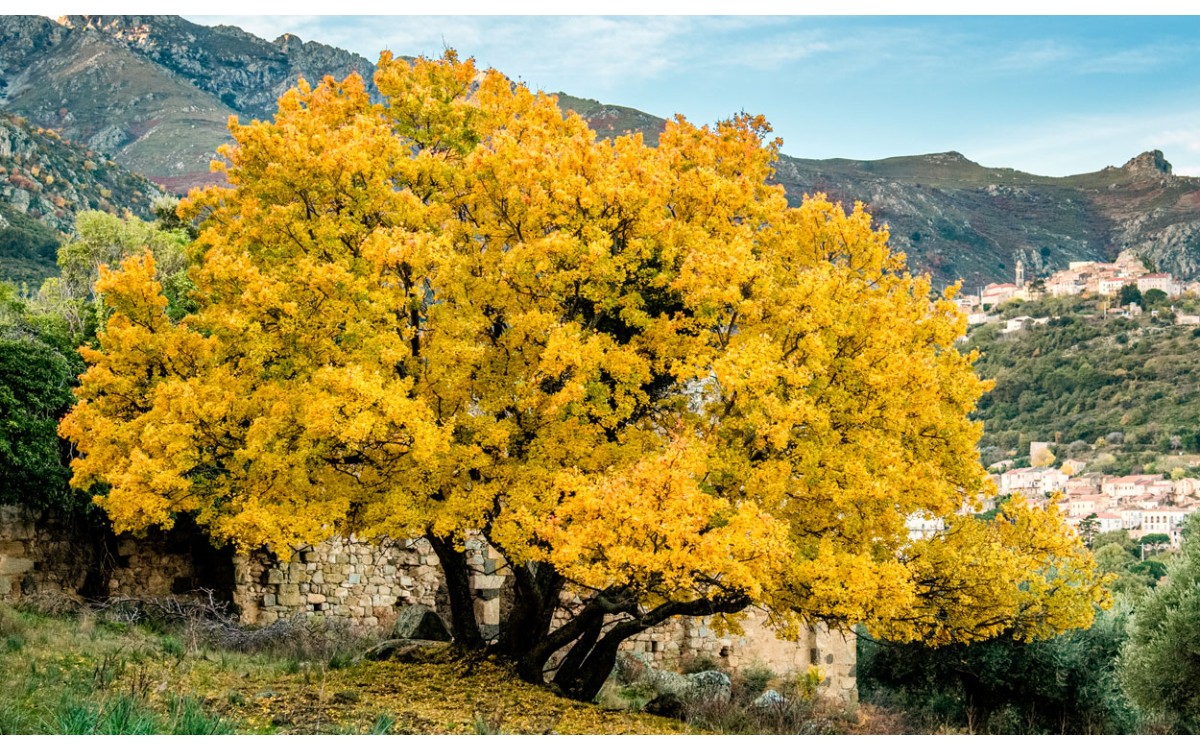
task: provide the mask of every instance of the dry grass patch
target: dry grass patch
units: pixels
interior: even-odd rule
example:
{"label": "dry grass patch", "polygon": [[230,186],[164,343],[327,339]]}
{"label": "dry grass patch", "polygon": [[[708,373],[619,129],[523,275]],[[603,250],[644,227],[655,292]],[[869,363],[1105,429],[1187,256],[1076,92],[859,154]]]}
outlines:
{"label": "dry grass patch", "polygon": [[193,626],[164,626],[104,610],[52,616],[0,607],[0,734],[57,733],[165,734],[172,733],[284,733],[288,734],[371,733],[469,734],[473,733],[652,734],[688,732],[680,722],[573,701],[519,681],[505,666],[490,661],[458,659],[447,649],[425,663],[353,661],[310,628],[306,647],[298,648],[294,632],[273,647],[268,638],[247,638],[243,643],[253,654],[205,645]]}

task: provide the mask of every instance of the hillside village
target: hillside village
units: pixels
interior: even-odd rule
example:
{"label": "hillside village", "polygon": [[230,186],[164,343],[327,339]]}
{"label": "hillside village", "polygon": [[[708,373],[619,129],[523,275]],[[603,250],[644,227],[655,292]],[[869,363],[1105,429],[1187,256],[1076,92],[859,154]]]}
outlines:
{"label": "hillside village", "polygon": [[[988,468],[994,475],[995,493],[977,498],[983,506],[964,506],[962,513],[993,511],[1004,500],[1017,494],[1041,508],[1054,504],[1071,525],[1085,535],[1125,530],[1134,540],[1153,533],[1169,536],[1169,547],[1178,549],[1185,518],[1200,509],[1200,479],[1188,476],[1171,478],[1161,473],[1116,475],[1087,470],[1086,461],[1074,457],[1056,465],[1051,443],[1030,441],[1028,461],[1009,459],[991,464]],[[1132,286],[1141,295],[1157,291],[1168,301],[1200,297],[1200,281],[1184,282],[1167,273],[1153,273],[1141,259],[1124,252],[1114,262],[1074,261],[1063,269],[1033,280],[1026,279],[1022,262],[1017,263],[1014,283],[995,283],[982,287],[977,294],[961,294],[955,299],[971,327],[989,323],[999,324],[1001,335],[1010,335],[1035,325],[1046,325],[1051,318],[1006,314],[1005,302],[1035,301],[1049,297],[1093,297],[1108,301],[1103,306],[1104,317],[1137,317],[1145,311],[1135,302],[1120,304],[1121,290]],[[908,521],[911,536],[925,536],[945,528],[942,520],[914,516]],[[1174,325],[1200,326],[1200,315],[1187,313],[1170,305]],[[1151,310],[1151,315],[1159,317],[1160,310]]]}
{"label": "hillside village", "polygon": [[[1086,295],[1117,299],[1125,287],[1134,287],[1141,294],[1159,291],[1170,301],[1186,295],[1200,296],[1200,281],[1184,282],[1167,273],[1152,272],[1140,258],[1125,251],[1113,262],[1071,261],[1066,269],[1056,271],[1043,278],[1027,279],[1023,262],[1017,261],[1014,283],[993,283],[980,288],[976,294],[964,293],[955,298],[959,306],[967,315],[970,326],[999,321],[1000,317],[993,312],[999,305],[1014,300],[1036,300],[1045,297],[1060,297]],[[1141,305],[1121,306],[1114,304],[1110,312],[1117,315],[1132,316],[1141,313]],[[1200,315],[1177,315],[1175,323],[1200,325]],[[1009,330],[1044,321],[1020,320],[1011,326]]]}
{"label": "hillside village", "polygon": [[[1083,472],[1079,462],[1066,461],[1062,467],[1034,466],[1007,470],[995,477],[998,494],[987,500],[984,506],[993,508],[1000,498],[1018,493],[1037,505],[1055,504],[1071,525],[1087,533],[1099,533],[1125,530],[1135,539],[1152,533],[1170,536],[1171,548],[1178,548],[1184,519],[1200,509],[1200,480],[1188,477],[1172,479],[1162,474],[1144,474],[1117,476],[1096,472]],[[1047,452],[1047,443],[1031,443],[1031,456]]]}
{"label": "hillside village", "polygon": [[[1163,474],[1140,474],[1117,476],[1095,471],[1087,472],[1083,461],[1067,459],[1058,467],[1045,465],[1003,469],[1014,462],[1010,460],[988,467],[994,474],[995,493],[978,497],[978,504],[964,504],[963,513],[988,512],[1016,494],[1042,509],[1053,504],[1072,527],[1085,536],[1114,531],[1126,531],[1133,540],[1152,534],[1167,535],[1171,549],[1179,549],[1185,518],[1200,510],[1200,479],[1189,477],[1173,479]],[[922,537],[944,529],[944,520],[914,516],[909,519],[908,528],[912,537]],[[1034,464],[1053,459],[1048,442],[1032,442],[1030,448],[1030,462]]]}

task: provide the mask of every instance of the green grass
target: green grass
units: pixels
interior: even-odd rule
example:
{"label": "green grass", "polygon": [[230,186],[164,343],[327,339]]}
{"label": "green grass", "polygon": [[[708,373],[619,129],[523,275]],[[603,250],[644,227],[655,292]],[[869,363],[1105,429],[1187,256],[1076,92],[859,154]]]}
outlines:
{"label": "green grass", "polygon": [[488,661],[463,661],[449,652],[439,652],[424,663],[369,662],[347,657],[343,635],[334,644],[283,632],[274,642],[252,641],[255,654],[216,648],[195,637],[195,626],[108,620],[104,611],[52,617],[0,604],[0,734],[297,734],[514,733],[678,733],[690,731],[684,724],[627,710],[616,711],[559,697],[547,690],[520,682],[505,666]]}

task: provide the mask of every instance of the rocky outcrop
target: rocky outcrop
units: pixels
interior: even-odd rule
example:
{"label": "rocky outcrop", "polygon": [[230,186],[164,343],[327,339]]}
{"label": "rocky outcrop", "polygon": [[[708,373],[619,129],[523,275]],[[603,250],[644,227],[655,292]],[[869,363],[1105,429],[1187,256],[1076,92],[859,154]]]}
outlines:
{"label": "rocky outcrop", "polygon": [[278,98],[301,77],[314,83],[327,75],[340,79],[354,72],[362,76],[373,91],[374,65],[362,56],[315,42],[304,42],[294,35],[286,34],[271,42],[232,26],[201,26],[177,16],[120,16],[82,15],[63,18],[64,25],[74,29],[90,29],[107,35],[183,78],[198,88],[213,95],[233,111],[246,118],[268,119],[275,111]]}
{"label": "rocky outcrop", "polygon": [[1149,174],[1153,175],[1160,174],[1172,175],[1172,166],[1165,158],[1162,152],[1158,150],[1154,150],[1141,153],[1124,164],[1122,169],[1132,174]]}
{"label": "rocky outcrop", "polygon": [[142,216],[149,216],[151,201],[162,193],[144,178],[129,173],[95,150],[73,144],[52,131],[37,128],[17,117],[0,115],[0,205],[41,220],[50,227],[62,231],[70,231],[77,211],[94,209],[115,211],[119,208],[131,210]]}
{"label": "rocky outcrop", "polygon": [[28,283],[35,290],[45,276],[57,274],[56,253],[61,235],[73,228],[76,214],[82,210],[129,211],[144,218],[150,216],[152,200],[162,193],[154,184],[125,170],[97,150],[69,142],[53,131],[38,128],[16,116],[0,115],[0,280]]}

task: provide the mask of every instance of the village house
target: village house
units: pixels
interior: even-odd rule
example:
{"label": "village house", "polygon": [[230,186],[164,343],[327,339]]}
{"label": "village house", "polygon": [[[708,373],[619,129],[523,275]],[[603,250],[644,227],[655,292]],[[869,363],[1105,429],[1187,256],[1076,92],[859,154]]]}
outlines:
{"label": "village house", "polygon": [[1124,508],[1120,510],[1122,522],[1122,528],[1126,530],[1131,530],[1138,529],[1142,526],[1144,518],[1144,510],[1136,508]]}
{"label": "village house", "polygon": [[1095,513],[1096,529],[1099,533],[1124,530],[1123,520],[1120,514],[1109,512]]}
{"label": "village house", "polygon": [[1169,479],[1165,479],[1160,475],[1130,475],[1121,477],[1105,477],[1102,487],[1102,493],[1118,500],[1143,495],[1147,495],[1156,499],[1172,495],[1173,485]]}
{"label": "village house", "polygon": [[1178,297],[1181,290],[1170,273],[1154,273],[1142,275],[1136,279],[1136,284],[1139,291],[1143,293],[1153,290],[1158,290],[1163,292],[1170,298]]}
{"label": "village house", "polygon": [[1097,513],[1106,511],[1111,505],[1111,500],[1103,495],[1091,495],[1087,496],[1070,497],[1068,501],[1067,515],[1071,517],[1078,517],[1082,518]]}
{"label": "village house", "polygon": [[1049,317],[1035,318],[1028,316],[1017,316],[1006,321],[1005,327],[1003,333],[1010,333],[1022,330],[1026,330],[1035,325],[1044,325],[1049,321]]}
{"label": "village house", "polygon": [[1001,284],[990,284],[984,287],[980,294],[980,303],[983,308],[993,307],[1016,297],[1019,289],[1015,284],[1009,283],[1003,283]]}
{"label": "village house", "polygon": [[1178,504],[1182,504],[1187,499],[1196,497],[1200,492],[1200,479],[1186,477],[1172,481],[1173,489],[1172,493],[1174,501]]}
{"label": "village house", "polygon": [[1055,492],[1062,491],[1069,477],[1059,470],[1051,467],[1030,467],[1008,471],[1000,475],[999,490],[1000,494],[1009,494],[1018,492],[1024,494],[1032,499],[1036,496],[1047,496]]}
{"label": "village house", "polygon": [[1135,283],[1133,279],[1122,277],[1111,277],[1099,279],[1097,291],[1100,295],[1111,296],[1118,294],[1123,287]]}
{"label": "village house", "polygon": [[1156,533],[1165,534],[1170,537],[1172,546],[1178,547],[1180,541],[1182,525],[1185,518],[1195,511],[1194,508],[1158,508],[1144,514],[1139,536]]}
{"label": "village house", "polygon": [[1098,472],[1089,472],[1089,473],[1074,475],[1069,477],[1065,485],[1065,493],[1070,496],[1100,494],[1102,491],[1102,486],[1105,475]]}
{"label": "village house", "polygon": [[1085,279],[1088,274],[1067,271],[1054,274],[1045,281],[1045,287],[1048,294],[1055,297],[1071,296],[1083,293],[1085,289]]}

